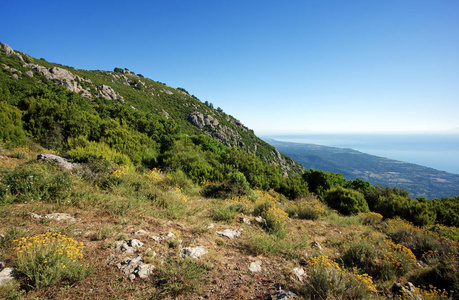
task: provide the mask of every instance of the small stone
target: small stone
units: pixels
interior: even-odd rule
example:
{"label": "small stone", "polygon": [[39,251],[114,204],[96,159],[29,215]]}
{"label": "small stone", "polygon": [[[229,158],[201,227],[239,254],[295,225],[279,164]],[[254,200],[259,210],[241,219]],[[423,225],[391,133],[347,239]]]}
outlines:
{"label": "small stone", "polygon": [[231,239],[232,239],[241,235],[242,231],[242,229],[238,230],[234,229],[226,229],[222,231],[216,231],[217,234],[227,237]]}
{"label": "small stone", "polygon": [[247,218],[243,218],[243,223],[248,224],[246,225],[251,225],[251,221]]}
{"label": "small stone", "polygon": [[195,259],[196,259],[208,253],[208,249],[207,251],[203,246],[198,246],[194,247],[190,247],[181,249],[180,254],[181,257],[186,258],[184,257],[189,257]]}
{"label": "small stone", "polygon": [[305,280],[306,274],[306,273],[304,269],[300,267],[301,268],[295,267],[297,268],[293,268],[293,271],[297,278],[300,282],[303,282],[304,278]]}
{"label": "small stone", "polygon": [[260,216],[258,216],[254,218],[256,222],[260,223],[264,223],[264,219]]}
{"label": "small stone", "polygon": [[129,245],[134,248],[139,248],[143,246],[144,245],[140,240],[136,239],[132,239],[132,240],[128,242]]}
{"label": "small stone", "polygon": [[311,243],[311,247],[314,248],[318,248],[319,250],[323,250],[322,246],[316,241],[314,241]]}
{"label": "small stone", "polygon": [[150,264],[141,264],[136,268],[134,273],[140,278],[143,279],[148,278],[152,273],[154,269],[154,266]]}
{"label": "small stone", "polygon": [[297,295],[292,292],[288,291],[280,290],[278,290],[275,294],[271,295],[271,300],[290,300],[297,299],[298,297]]}
{"label": "small stone", "polygon": [[44,216],[45,219],[54,219],[58,221],[65,220],[72,221],[76,221],[76,219],[70,215],[66,213],[52,213]]}
{"label": "small stone", "polygon": [[4,234],[0,234],[0,240],[5,238],[5,235]]}
{"label": "small stone", "polygon": [[262,270],[261,266],[262,262],[261,260],[258,260],[254,262],[251,262],[248,268],[249,271],[254,272],[261,272]]}
{"label": "small stone", "polygon": [[139,231],[135,232],[135,235],[146,235],[149,233],[147,231],[143,230],[137,230]]}
{"label": "small stone", "polygon": [[37,219],[41,219],[44,218],[40,215],[30,212],[29,213],[29,214],[32,218]]}
{"label": "small stone", "polygon": [[4,268],[0,273],[0,286],[4,285],[13,281],[14,280],[13,273],[13,268]]}
{"label": "small stone", "polygon": [[209,230],[214,228],[216,226],[212,223],[204,227],[204,229]]}

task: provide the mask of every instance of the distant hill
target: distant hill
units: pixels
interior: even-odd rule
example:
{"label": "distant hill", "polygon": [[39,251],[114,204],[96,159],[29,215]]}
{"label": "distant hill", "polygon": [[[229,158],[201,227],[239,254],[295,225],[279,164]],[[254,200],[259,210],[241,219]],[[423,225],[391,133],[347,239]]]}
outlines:
{"label": "distant hill", "polygon": [[351,180],[358,178],[369,182],[374,185],[389,186],[391,187],[396,186],[407,190],[413,198],[424,197],[428,199],[446,197],[451,197],[459,195],[459,175],[454,174],[419,165],[376,156],[363,153],[353,149],[332,147],[310,144],[286,142],[265,138],[264,140],[276,148],[282,153],[292,158],[308,169],[315,169],[343,174],[346,179]]}

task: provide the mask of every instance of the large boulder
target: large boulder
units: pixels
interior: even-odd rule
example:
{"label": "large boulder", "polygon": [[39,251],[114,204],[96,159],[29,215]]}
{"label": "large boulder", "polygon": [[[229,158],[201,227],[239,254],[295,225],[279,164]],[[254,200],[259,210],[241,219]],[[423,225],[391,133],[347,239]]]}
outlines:
{"label": "large boulder", "polygon": [[37,156],[37,160],[39,161],[46,162],[50,162],[55,163],[65,170],[72,170],[75,168],[75,164],[71,163],[66,159],[62,157],[52,154],[38,154]]}

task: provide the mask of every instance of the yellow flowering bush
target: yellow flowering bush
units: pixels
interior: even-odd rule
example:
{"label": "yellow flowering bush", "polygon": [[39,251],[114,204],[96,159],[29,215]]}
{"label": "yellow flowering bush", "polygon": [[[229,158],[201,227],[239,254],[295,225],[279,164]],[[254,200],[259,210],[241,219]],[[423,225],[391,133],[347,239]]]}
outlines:
{"label": "yellow flowering bush", "polygon": [[383,217],[381,214],[373,212],[369,212],[365,213],[360,213],[358,214],[361,219],[362,224],[365,225],[373,225],[378,224],[382,221]]}
{"label": "yellow flowering bush", "polygon": [[144,176],[150,180],[154,182],[161,182],[169,177],[169,176],[165,174],[160,170],[156,168],[154,168],[144,173]]}
{"label": "yellow flowering bush", "polygon": [[335,262],[326,256],[318,256],[309,258],[308,272],[309,278],[307,285],[306,293],[312,298],[317,299],[333,299],[337,298],[348,299],[368,299],[369,294],[377,291],[375,286],[371,277],[366,274],[358,274],[355,268],[351,271],[343,269]]}
{"label": "yellow flowering bush", "polygon": [[295,216],[300,219],[317,220],[321,216],[325,215],[325,208],[324,204],[319,201],[318,199],[314,198],[307,198],[309,199],[304,199],[294,202],[287,207],[287,211],[290,217]]}
{"label": "yellow flowering bush", "polygon": [[410,249],[402,245],[394,243],[394,242],[381,236],[379,237],[364,236],[348,241],[344,241],[343,258],[343,262],[349,267],[357,267],[376,278],[386,280],[392,279],[395,276],[400,276],[404,275],[410,271],[416,262],[416,258]]}
{"label": "yellow flowering bush", "polygon": [[74,280],[81,279],[86,273],[86,268],[81,264],[83,244],[78,242],[59,233],[53,233],[49,232],[31,237],[24,237],[14,241],[17,245],[15,249],[17,253],[17,269],[25,277],[28,285],[35,288],[39,288],[56,283],[62,280]]}

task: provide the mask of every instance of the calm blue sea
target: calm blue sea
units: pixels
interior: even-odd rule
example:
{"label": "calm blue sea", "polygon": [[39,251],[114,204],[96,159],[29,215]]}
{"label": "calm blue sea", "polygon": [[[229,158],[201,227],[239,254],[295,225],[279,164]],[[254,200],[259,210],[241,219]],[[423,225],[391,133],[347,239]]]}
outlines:
{"label": "calm blue sea", "polygon": [[398,134],[313,134],[291,135],[271,135],[267,137],[281,141],[315,144],[320,145],[354,149],[369,154],[417,164],[452,173],[459,174],[459,134],[423,134],[419,133],[415,134]]}

